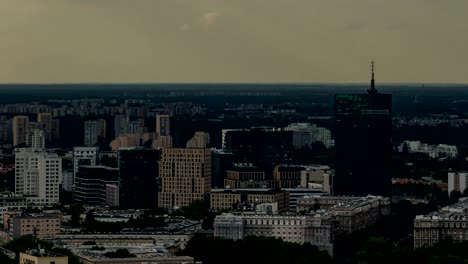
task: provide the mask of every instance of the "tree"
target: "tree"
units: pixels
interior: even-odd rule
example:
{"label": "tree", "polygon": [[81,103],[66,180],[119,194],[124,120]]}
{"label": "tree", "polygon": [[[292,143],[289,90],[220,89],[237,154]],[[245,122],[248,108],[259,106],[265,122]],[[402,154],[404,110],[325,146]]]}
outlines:
{"label": "tree", "polygon": [[130,253],[127,249],[118,249],[114,252],[109,252],[105,253],[105,256],[109,258],[131,258],[136,257],[135,255]]}
{"label": "tree", "polygon": [[462,195],[459,191],[455,190],[454,189],[451,193],[450,191],[450,196],[449,203],[452,204],[457,203],[462,196]]}
{"label": "tree", "polygon": [[468,188],[464,188],[466,189],[463,191],[463,197],[468,197]]}

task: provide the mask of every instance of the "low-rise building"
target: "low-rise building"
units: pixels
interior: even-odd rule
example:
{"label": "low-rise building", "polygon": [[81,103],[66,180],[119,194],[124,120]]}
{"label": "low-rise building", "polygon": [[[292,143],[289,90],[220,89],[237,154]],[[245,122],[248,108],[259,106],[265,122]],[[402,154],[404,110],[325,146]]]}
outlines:
{"label": "low-rise building", "polygon": [[453,205],[443,208],[437,212],[433,212],[427,215],[417,215],[414,221],[414,248],[431,247],[440,241],[448,237],[450,237],[456,242],[468,241],[468,198],[462,198],[459,202]]}
{"label": "low-rise building", "polygon": [[195,263],[193,257],[183,256],[163,257],[141,258],[95,258],[80,256],[81,262],[84,264],[182,264]]}
{"label": "low-rise building", "polygon": [[315,209],[307,210],[307,214],[292,215],[255,214],[245,213],[236,215],[230,214],[226,214],[216,217],[214,224],[214,235],[221,237],[233,239],[241,239],[247,236],[253,235],[258,236],[267,236],[280,238],[285,241],[303,244],[308,243],[318,246],[320,250],[325,250],[332,254],[333,250],[334,237],[338,234],[351,233],[368,227],[376,223],[390,213],[390,202],[389,198],[378,196],[356,197],[349,197],[345,198],[337,197],[328,197],[324,196],[311,198],[313,203],[307,203]]}
{"label": "low-rise building", "polygon": [[40,216],[20,216],[14,217],[11,221],[10,232],[14,239],[25,235],[35,235],[40,238],[46,238],[54,237],[60,233],[60,223],[61,221],[59,216],[53,216],[44,215]]}
{"label": "low-rise building", "polygon": [[210,208],[214,210],[219,210],[230,209],[235,208],[238,204],[243,203],[278,203],[278,211],[281,213],[287,212],[289,208],[289,195],[287,192],[277,189],[212,189],[210,196]]}
{"label": "low-rise building", "polygon": [[325,213],[324,214],[308,215],[259,215],[243,214],[239,215],[225,214],[216,217],[214,224],[214,235],[218,237],[222,237],[230,239],[242,239],[248,236],[263,236],[279,238],[287,242],[299,243],[300,244],[309,243],[317,246],[320,250],[324,250],[328,252],[332,255],[333,251],[333,243],[335,232],[334,224],[329,214]]}
{"label": "low-rise building", "polygon": [[25,253],[20,253],[20,259],[19,263],[22,264],[68,264],[68,258],[69,257],[50,252],[46,252],[42,250],[32,250]]}

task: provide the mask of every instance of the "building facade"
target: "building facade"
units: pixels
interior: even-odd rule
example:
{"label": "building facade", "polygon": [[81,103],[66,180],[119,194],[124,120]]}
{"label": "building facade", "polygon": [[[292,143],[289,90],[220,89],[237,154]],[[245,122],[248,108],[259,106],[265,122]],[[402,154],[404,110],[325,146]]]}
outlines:
{"label": "building facade", "polygon": [[13,238],[16,238],[27,235],[35,235],[39,238],[52,238],[59,234],[61,228],[60,223],[61,219],[57,216],[40,216],[36,217],[28,216],[16,216],[10,220],[12,224],[11,224],[10,228]]}
{"label": "building facade", "polygon": [[414,221],[414,247],[415,249],[423,247],[431,247],[450,236],[454,242],[459,242],[468,241],[468,198],[461,198],[458,203],[445,207],[438,211],[425,215],[417,215]]}
{"label": "building facade", "polygon": [[135,148],[133,149],[121,149],[118,151],[119,183],[119,205],[125,208],[156,208],[158,204],[158,194],[159,186],[158,182],[159,170],[160,151],[151,149],[141,149]]}
{"label": "building facade", "polygon": [[106,185],[111,184],[115,185],[118,184],[118,169],[105,166],[80,166],[78,171],[75,177],[73,189],[73,201],[75,202],[82,203],[88,205],[107,205],[107,190]]}
{"label": "building facade", "polygon": [[39,250],[32,250],[25,253],[20,253],[19,259],[19,263],[22,264],[68,264],[68,258],[67,256],[63,256],[55,253],[47,252]]}
{"label": "building facade", "polygon": [[39,205],[53,205],[59,202],[59,187],[62,180],[62,160],[57,154],[44,152],[24,148],[15,150],[15,193],[26,196],[27,201]]}
{"label": "building facade", "polygon": [[463,194],[463,193],[467,187],[468,176],[468,172],[449,172],[448,175],[448,191],[449,195],[452,191],[457,191]]}
{"label": "building facade", "polygon": [[77,173],[80,166],[95,166],[97,163],[98,152],[98,148],[96,147],[74,147],[73,150],[73,177],[71,180],[72,184],[73,183]]}
{"label": "building facade", "polygon": [[333,223],[328,215],[305,216],[293,215],[254,215],[244,214],[238,215],[224,214],[215,218],[214,225],[214,236],[230,239],[242,239],[248,236],[262,236],[280,238],[284,241],[301,244],[308,243],[317,246],[320,250],[324,250],[333,255],[333,241],[335,236]]}
{"label": "building facade", "polygon": [[28,129],[29,121],[29,117],[27,116],[15,116],[13,119],[13,146],[16,146],[22,144],[26,144],[27,142]]}
{"label": "building facade", "polygon": [[40,127],[44,132],[45,138],[47,142],[50,142],[52,139],[53,122],[52,115],[51,113],[39,113],[37,116],[37,121],[40,125]]}
{"label": "building facade", "polygon": [[258,204],[265,203],[278,203],[278,209],[279,213],[286,213],[289,209],[289,195],[287,192],[276,189],[212,189],[210,196],[210,208],[213,210],[220,210],[231,209],[236,208],[238,204],[245,203],[254,203]]}
{"label": "building facade", "polygon": [[208,199],[211,183],[211,149],[189,149],[173,148],[171,149],[163,149],[159,169],[159,174],[161,187],[158,196],[158,203],[160,208],[171,208],[187,206],[193,201],[198,200],[203,200]]}

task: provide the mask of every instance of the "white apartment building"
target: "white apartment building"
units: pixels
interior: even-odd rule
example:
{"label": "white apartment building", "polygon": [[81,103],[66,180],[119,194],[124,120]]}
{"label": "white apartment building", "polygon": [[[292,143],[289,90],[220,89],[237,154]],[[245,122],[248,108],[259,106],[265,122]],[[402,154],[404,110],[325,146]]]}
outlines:
{"label": "white apartment building", "polygon": [[53,205],[59,202],[59,185],[62,180],[62,160],[57,154],[40,151],[30,148],[21,148],[15,150],[15,193],[25,195],[28,203],[34,203],[35,205],[48,206]]}
{"label": "white apartment building", "polygon": [[298,149],[303,147],[308,146],[315,142],[321,142],[328,146],[331,140],[331,131],[327,129],[322,127],[318,127],[314,124],[310,123],[292,123],[284,129],[287,131],[293,131],[293,141],[294,147]]}
{"label": "white apartment building", "polygon": [[97,121],[85,121],[84,126],[84,145],[90,147],[94,146],[98,141],[98,128]]}
{"label": "white apartment building", "polygon": [[27,141],[27,145],[36,150],[41,150],[45,148],[45,136],[46,138],[44,131],[40,129],[32,129],[32,130],[28,132]]}
{"label": "white apartment building", "polygon": [[454,158],[458,156],[458,150],[456,146],[448,145],[445,144],[433,145],[426,144],[419,141],[405,141],[400,144],[398,148],[399,152],[403,152],[405,144],[409,153],[422,153],[426,154],[432,158]]}
{"label": "white apartment building", "polygon": [[464,191],[467,187],[468,181],[467,183],[468,177],[468,172],[449,172],[448,175],[448,191],[449,195],[453,190],[457,191],[461,193],[465,192]]}

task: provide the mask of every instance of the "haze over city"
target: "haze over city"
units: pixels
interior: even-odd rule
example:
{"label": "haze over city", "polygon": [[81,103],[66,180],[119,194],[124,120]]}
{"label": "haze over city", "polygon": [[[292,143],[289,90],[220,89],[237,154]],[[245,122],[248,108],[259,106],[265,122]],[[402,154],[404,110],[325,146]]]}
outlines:
{"label": "haze over city", "polygon": [[378,78],[380,83],[468,83],[468,53],[465,49],[468,45],[468,1],[462,0],[355,0],[351,1],[337,0],[238,0],[234,1],[200,0],[195,1],[181,0],[79,0],[45,0],[31,1],[1,0],[0,7],[0,83],[55,83],[124,82],[249,82],[362,83],[369,75],[368,61],[377,60]]}

